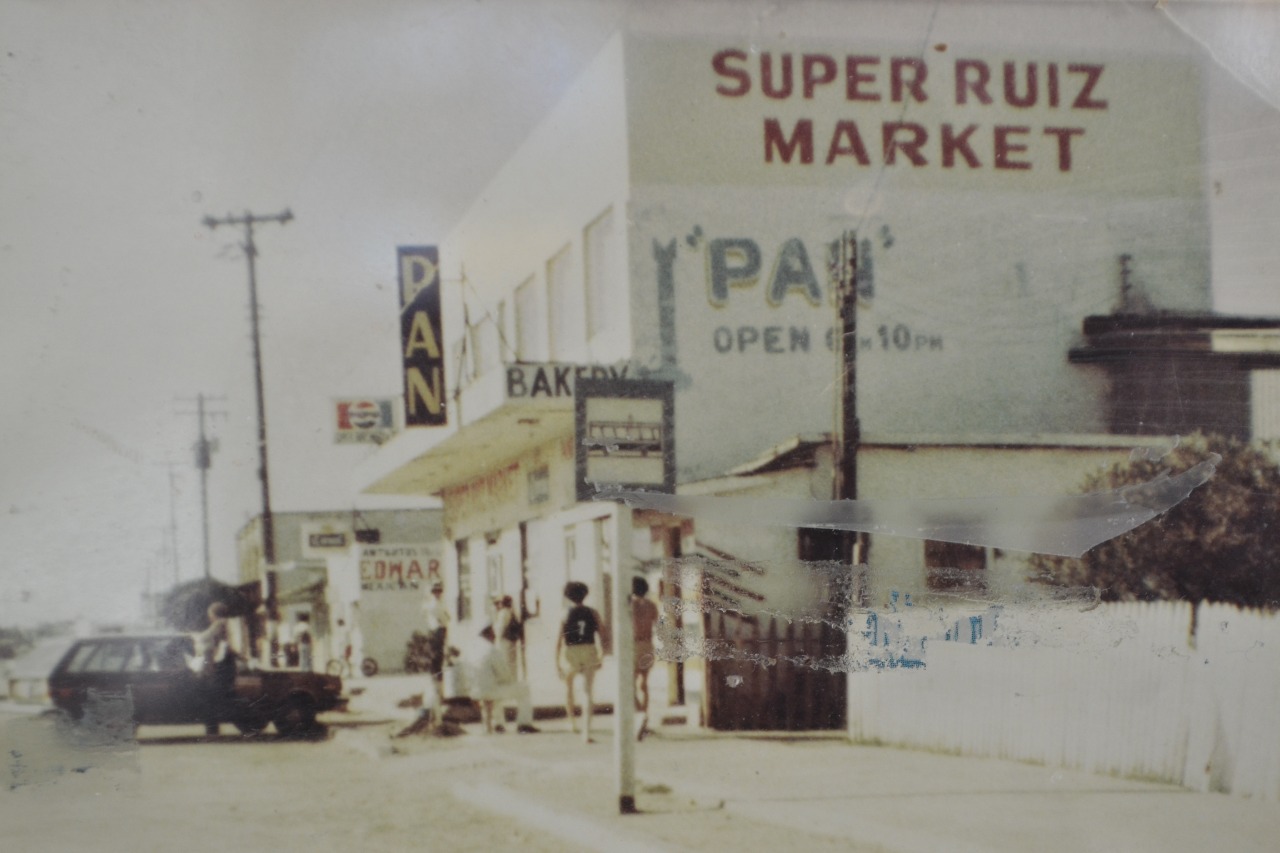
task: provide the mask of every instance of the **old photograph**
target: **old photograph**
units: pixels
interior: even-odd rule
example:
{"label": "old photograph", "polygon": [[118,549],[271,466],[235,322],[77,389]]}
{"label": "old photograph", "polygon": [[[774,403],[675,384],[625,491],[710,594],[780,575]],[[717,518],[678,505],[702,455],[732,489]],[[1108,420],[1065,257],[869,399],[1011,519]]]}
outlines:
{"label": "old photograph", "polygon": [[1266,0],[190,0],[0,0],[0,418],[0,830],[7,850],[306,851],[492,850],[1273,851],[1280,847],[1280,5]]}

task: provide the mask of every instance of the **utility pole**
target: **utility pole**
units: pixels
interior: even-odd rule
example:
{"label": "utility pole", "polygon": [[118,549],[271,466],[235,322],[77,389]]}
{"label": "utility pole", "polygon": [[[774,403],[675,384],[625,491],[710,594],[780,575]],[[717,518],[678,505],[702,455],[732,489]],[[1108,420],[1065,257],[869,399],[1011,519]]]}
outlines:
{"label": "utility pole", "polygon": [[260,465],[259,475],[263,508],[262,524],[263,556],[268,572],[272,571],[275,563],[274,527],[270,504],[267,441],[261,353],[255,259],[258,254],[254,240],[254,225],[273,222],[283,225],[292,220],[293,216],[289,208],[280,213],[268,215],[256,215],[248,211],[239,216],[230,214],[221,218],[206,216],[202,223],[212,230],[222,226],[243,226],[246,241],[241,245],[248,262],[249,283],[258,430],[258,441]]}
{"label": "utility pole", "polygon": [[175,587],[180,583],[180,573],[177,540],[177,531],[175,501],[176,487],[174,476],[173,463],[168,463],[169,473],[170,524],[166,541],[166,545],[171,557]]}
{"label": "utility pole", "polygon": [[[841,235],[838,246],[837,270],[839,331],[837,352],[838,356],[839,385],[835,467],[834,498],[838,500],[851,500],[857,498],[857,452],[860,441],[860,424],[857,413],[856,365],[859,342],[857,332],[857,288],[858,252],[857,233],[846,229]],[[861,560],[860,535],[849,530],[842,535],[841,559],[856,567]]]}
{"label": "utility pole", "polygon": [[200,471],[203,544],[203,558],[204,578],[209,579],[211,575],[208,501],[208,472],[211,466],[212,453],[217,450],[217,441],[207,438],[206,429],[206,416],[224,415],[222,412],[207,412],[205,406],[206,399],[214,399],[221,400],[225,398],[208,398],[202,393],[196,397],[199,437],[194,447],[196,468]]}

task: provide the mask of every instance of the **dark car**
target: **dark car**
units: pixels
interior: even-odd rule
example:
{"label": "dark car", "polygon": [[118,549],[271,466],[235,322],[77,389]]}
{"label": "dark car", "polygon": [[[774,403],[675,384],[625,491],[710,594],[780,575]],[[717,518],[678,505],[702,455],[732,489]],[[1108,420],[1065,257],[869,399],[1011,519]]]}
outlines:
{"label": "dark car", "polygon": [[77,721],[93,715],[95,707],[110,702],[125,707],[134,724],[202,724],[233,723],[242,733],[255,734],[272,722],[280,734],[295,734],[315,727],[316,714],[344,707],[341,678],[327,674],[282,670],[255,670],[238,661],[232,696],[220,695],[189,665],[195,651],[192,637],[180,633],[135,636],[115,635],[76,640],[49,676],[49,693],[55,706]]}

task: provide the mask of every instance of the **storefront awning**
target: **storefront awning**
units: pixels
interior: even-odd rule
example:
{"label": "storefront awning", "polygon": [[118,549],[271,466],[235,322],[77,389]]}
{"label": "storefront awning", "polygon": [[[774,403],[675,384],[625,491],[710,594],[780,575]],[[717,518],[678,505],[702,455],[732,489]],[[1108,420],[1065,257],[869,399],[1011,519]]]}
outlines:
{"label": "storefront awning", "polygon": [[467,482],[535,447],[559,439],[572,439],[574,427],[574,390],[578,378],[626,378],[627,366],[583,365],[563,363],[507,363],[472,382],[451,404],[450,423],[461,423],[461,428],[413,428],[404,430],[358,468],[356,474],[365,494],[433,495],[450,486]]}

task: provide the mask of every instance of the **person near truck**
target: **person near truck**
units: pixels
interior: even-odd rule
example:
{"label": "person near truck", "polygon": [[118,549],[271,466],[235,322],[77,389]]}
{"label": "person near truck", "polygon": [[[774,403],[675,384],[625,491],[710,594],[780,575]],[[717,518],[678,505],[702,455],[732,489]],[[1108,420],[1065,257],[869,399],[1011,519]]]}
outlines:
{"label": "person near truck", "polygon": [[221,602],[215,602],[207,609],[208,627],[193,636],[195,664],[204,706],[206,734],[215,737],[219,732],[220,720],[230,717],[236,673],[236,657],[230,646],[228,606]]}
{"label": "person near truck", "polygon": [[305,672],[313,671],[314,655],[314,638],[312,634],[308,613],[299,613],[296,617],[297,622],[294,629],[293,637],[297,650],[297,665]]}

